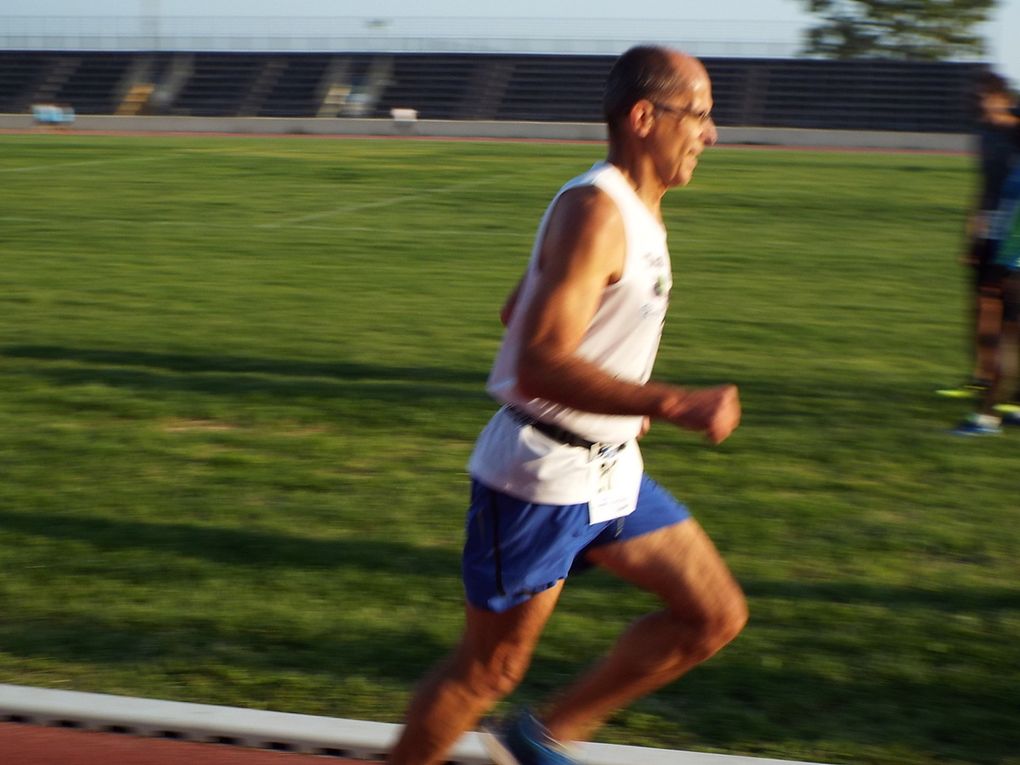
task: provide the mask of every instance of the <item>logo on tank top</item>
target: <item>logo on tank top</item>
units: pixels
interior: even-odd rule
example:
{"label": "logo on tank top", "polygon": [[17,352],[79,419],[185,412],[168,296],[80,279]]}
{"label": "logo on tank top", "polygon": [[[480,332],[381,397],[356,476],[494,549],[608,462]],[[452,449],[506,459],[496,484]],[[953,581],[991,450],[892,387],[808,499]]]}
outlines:
{"label": "logo on tank top", "polygon": [[649,272],[648,276],[652,279],[651,286],[651,300],[643,304],[640,311],[642,319],[657,317],[664,318],[668,303],[668,299],[672,284],[668,268],[668,259],[665,254],[653,250],[643,253],[643,259]]}
{"label": "logo on tank top", "polygon": [[664,319],[668,304],[668,299],[671,287],[671,281],[664,275],[659,275],[654,282],[652,286],[652,293],[655,299],[649,302],[644,303],[641,307],[641,318],[646,319],[653,317],[660,317]]}
{"label": "logo on tank top", "polygon": [[653,251],[651,251],[644,254],[644,260],[650,267],[658,269],[666,268],[666,260],[664,256]]}

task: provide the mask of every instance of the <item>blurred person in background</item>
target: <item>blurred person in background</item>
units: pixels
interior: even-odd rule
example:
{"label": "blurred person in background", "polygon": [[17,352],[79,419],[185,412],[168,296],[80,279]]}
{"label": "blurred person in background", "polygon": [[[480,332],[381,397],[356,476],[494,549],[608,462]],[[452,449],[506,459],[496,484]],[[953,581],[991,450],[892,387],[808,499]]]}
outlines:
{"label": "blurred person in background", "polygon": [[620,56],[609,75],[603,105],[609,129],[608,159],[565,185],[545,212],[526,271],[500,315],[507,329],[488,382],[488,392],[502,404],[478,438],[470,463],[472,493],[462,565],[466,596],[466,622],[459,646],[420,686],[410,704],[402,733],[389,757],[391,765],[430,765],[443,762],[450,747],[523,678],[541,633],[555,607],[567,576],[594,564],[659,597],[664,608],[634,621],[607,655],[540,711],[522,711],[488,728],[487,745],[499,765],[568,765],[575,761],[566,742],[586,739],[616,710],[674,680],[721,649],[739,633],[747,619],[745,597],[706,533],[683,505],[645,475],[637,441],[653,419],[705,434],[712,443],[722,442],[739,425],[740,405],[735,385],[693,389],[649,381],[668,306],[672,277],[660,204],[666,190],[689,183],[702,150],[716,142],[709,75],[697,59],[664,48],[637,47]]}
{"label": "blurred person in background", "polygon": [[967,247],[964,259],[972,275],[972,299],[968,308],[971,337],[972,372],[969,380],[958,387],[938,389],[939,395],[961,398],[983,397],[997,376],[1003,310],[1001,272],[994,264],[992,235],[1004,185],[1020,155],[1015,139],[1015,129],[1020,112],[1006,80],[994,72],[984,70],[978,78],[974,95],[978,126],[976,130],[979,185],[976,203],[967,220]]}
{"label": "blurred person in background", "polygon": [[[999,195],[999,208],[992,220],[989,232],[991,280],[998,286],[1001,306],[1001,322],[998,360],[989,385],[982,395],[978,409],[953,431],[959,435],[995,435],[1001,433],[1001,425],[1020,426],[1020,397],[1016,393],[1020,375],[1020,162],[1016,162]],[[1013,116],[1013,137],[1020,153],[1020,118]]]}

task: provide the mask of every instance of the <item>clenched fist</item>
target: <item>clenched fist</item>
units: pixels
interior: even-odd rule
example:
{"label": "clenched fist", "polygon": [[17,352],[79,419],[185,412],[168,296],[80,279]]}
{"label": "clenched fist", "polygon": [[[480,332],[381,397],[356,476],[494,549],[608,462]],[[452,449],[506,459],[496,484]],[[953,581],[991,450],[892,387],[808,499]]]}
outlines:
{"label": "clenched fist", "polygon": [[703,433],[714,444],[719,444],[731,434],[739,424],[741,412],[738,389],[735,385],[728,384],[701,389],[665,388],[658,417],[677,426]]}

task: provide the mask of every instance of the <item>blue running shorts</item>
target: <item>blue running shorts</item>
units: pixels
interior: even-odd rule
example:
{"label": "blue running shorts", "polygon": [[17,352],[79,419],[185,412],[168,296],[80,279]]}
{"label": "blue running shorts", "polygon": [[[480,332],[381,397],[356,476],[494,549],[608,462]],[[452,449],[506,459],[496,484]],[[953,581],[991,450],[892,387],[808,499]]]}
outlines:
{"label": "blue running shorts", "polygon": [[503,612],[554,586],[560,580],[591,566],[584,557],[589,549],[622,541],[683,521],[690,517],[688,509],[646,475],[642,475],[636,510],[629,516],[589,525],[588,504],[554,505],[530,503],[490,489],[477,481],[472,480],[472,497],[466,523],[466,538],[462,561],[462,573],[468,602],[475,607],[492,612]]}

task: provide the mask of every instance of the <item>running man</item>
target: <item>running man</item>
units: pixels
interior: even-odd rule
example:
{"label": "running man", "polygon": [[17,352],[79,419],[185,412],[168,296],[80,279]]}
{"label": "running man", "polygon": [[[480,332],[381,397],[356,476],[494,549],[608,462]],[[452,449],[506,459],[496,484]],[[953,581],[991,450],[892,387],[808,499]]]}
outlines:
{"label": "running man", "polygon": [[649,381],[673,284],[660,204],[667,189],[688,185],[703,150],[717,140],[709,76],[698,59],[660,47],[636,47],[620,56],[609,75],[603,103],[609,134],[608,158],[565,185],[544,214],[527,269],[500,314],[507,329],[488,382],[488,392],[502,404],[479,437],[469,465],[473,487],[462,566],[466,595],[466,622],[459,646],[420,686],[407,711],[405,727],[390,756],[391,765],[441,764],[448,749],[520,682],[569,574],[595,564],[662,599],[662,609],[633,622],[606,656],[541,710],[521,713],[491,731],[492,756],[501,764],[573,763],[567,742],[587,739],[614,711],[674,680],[721,649],[740,632],[748,618],[744,596],[709,538],[683,505],[645,475],[637,441],[654,419],[704,434],[715,445],[737,428],[742,410],[734,385],[695,389]]}

